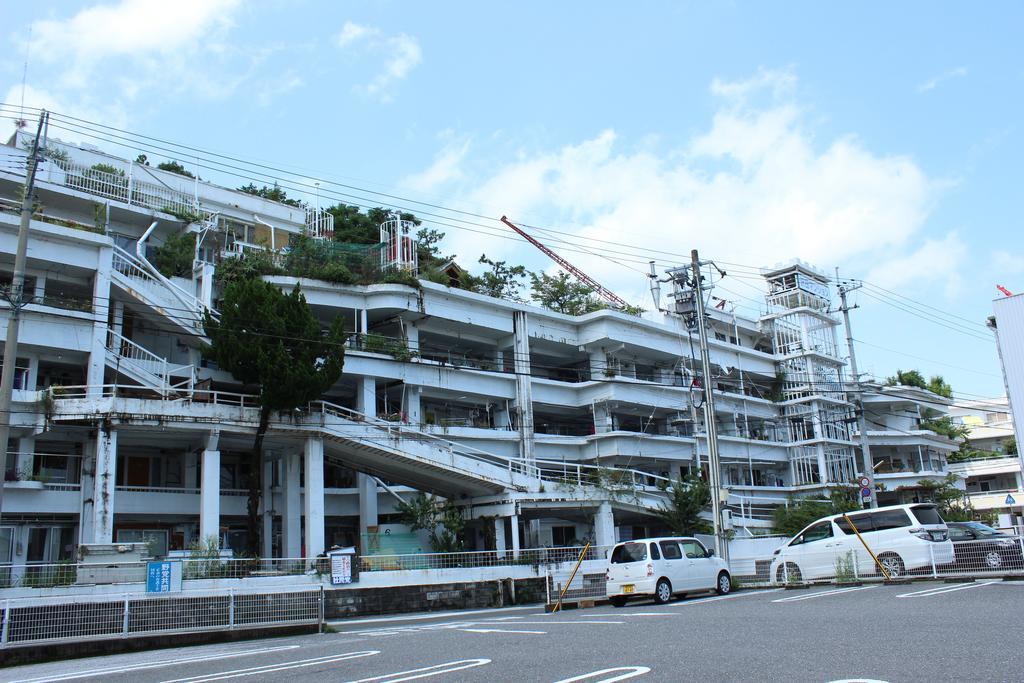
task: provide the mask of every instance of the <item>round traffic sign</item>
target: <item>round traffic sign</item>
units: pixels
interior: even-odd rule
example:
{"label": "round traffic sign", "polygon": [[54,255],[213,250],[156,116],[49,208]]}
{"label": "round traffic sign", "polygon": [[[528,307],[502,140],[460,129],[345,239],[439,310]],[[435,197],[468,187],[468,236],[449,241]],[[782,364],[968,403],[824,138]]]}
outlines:
{"label": "round traffic sign", "polygon": [[871,498],[871,489],[866,487],[861,489],[861,494],[862,498],[868,499]]}
{"label": "round traffic sign", "polygon": [[866,476],[861,476],[858,481],[861,488],[868,488],[870,484],[870,479]]}

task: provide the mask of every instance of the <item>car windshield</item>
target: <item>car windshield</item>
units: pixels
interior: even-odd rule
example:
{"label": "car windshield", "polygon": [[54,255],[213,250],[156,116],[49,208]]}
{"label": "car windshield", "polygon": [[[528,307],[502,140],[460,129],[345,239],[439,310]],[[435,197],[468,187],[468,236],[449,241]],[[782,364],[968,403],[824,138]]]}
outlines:
{"label": "car windshield", "polygon": [[631,542],[615,547],[612,553],[611,560],[611,564],[620,564],[644,561],[647,557],[647,543],[633,543]]}
{"label": "car windshield", "polygon": [[975,522],[964,524],[979,537],[1002,536],[1007,535],[986,525]]}

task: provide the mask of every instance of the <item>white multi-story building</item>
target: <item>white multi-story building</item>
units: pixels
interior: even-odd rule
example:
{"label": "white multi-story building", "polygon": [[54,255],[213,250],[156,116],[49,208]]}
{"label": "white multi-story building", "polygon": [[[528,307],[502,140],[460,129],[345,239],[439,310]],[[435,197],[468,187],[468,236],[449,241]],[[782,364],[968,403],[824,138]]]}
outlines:
{"label": "white multi-story building", "polygon": [[971,447],[994,454],[950,464],[950,470],[963,478],[971,503],[976,510],[1007,516],[1000,521],[1003,526],[1010,526],[1018,523],[1014,518],[1024,512],[1024,484],[1021,473],[1021,461],[1018,453],[1006,453],[1007,439],[1015,434],[1008,399],[1004,398],[963,402],[949,409],[955,423],[969,427],[970,433],[967,437]]}
{"label": "white multi-story building", "polygon": [[[325,327],[339,316],[351,334],[342,377],[321,400],[300,411],[273,417],[264,445],[261,550],[265,556],[313,556],[332,545],[361,544],[362,535],[394,520],[395,503],[417,489],[443,495],[465,510],[469,547],[563,546],[588,538],[603,544],[657,530],[665,485],[684,474],[701,472],[708,462],[695,335],[673,314],[654,321],[606,309],[576,317],[432,283],[348,285],[300,279],[306,299]],[[28,251],[28,303],[23,312],[0,544],[0,562],[48,562],[70,557],[76,544],[147,540],[156,552],[183,548],[212,535],[235,549],[246,546],[249,455],[259,414],[252,391],[201,358],[203,313],[216,308],[219,264],[253,249],[281,253],[294,234],[331,239],[331,214],[276,202],[52,140],[38,176]],[[859,459],[849,433],[850,415],[827,278],[806,264],[795,263],[765,271],[767,315],[751,320],[712,308],[708,317],[722,472],[731,524],[750,532],[769,527],[771,510],[791,496],[817,495],[856,478]],[[11,279],[25,153],[14,139],[0,180],[0,278]],[[197,243],[191,276],[166,278],[150,261],[153,247],[182,232],[195,232]],[[915,474],[941,463],[944,446],[917,430],[907,443],[915,456],[900,463]],[[380,256],[383,268],[409,265],[406,228],[398,222]],[[268,280],[290,290],[297,278],[271,275]],[[892,392],[893,406],[916,400]],[[880,450],[875,462],[895,462]]]}

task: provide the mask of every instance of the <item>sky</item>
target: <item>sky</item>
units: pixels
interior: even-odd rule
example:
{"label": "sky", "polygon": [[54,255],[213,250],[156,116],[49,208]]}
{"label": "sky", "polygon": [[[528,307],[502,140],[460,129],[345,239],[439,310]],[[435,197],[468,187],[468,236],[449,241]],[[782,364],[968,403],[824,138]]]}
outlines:
{"label": "sky", "polygon": [[[552,261],[496,221],[505,214],[624,298],[650,308],[646,262],[656,260],[659,271],[686,262],[693,248],[728,272],[713,291],[740,314],[756,316],[764,295],[757,269],[795,258],[867,284],[850,297],[860,370],[881,378],[909,368],[944,376],[963,400],[1004,394],[996,347],[984,325],[999,285],[1024,291],[1024,237],[1017,208],[1024,106],[1021,3],[611,2],[422,3],[375,0],[356,3],[303,0],[118,0],[18,3],[1,0],[5,40],[0,41],[0,96],[6,105],[36,107],[284,169],[281,184],[321,182],[320,204],[347,199],[352,204],[399,204],[446,234],[442,249],[475,270],[480,255],[554,273]],[[125,157],[126,150],[87,139]],[[14,125],[0,118],[4,138]]]}

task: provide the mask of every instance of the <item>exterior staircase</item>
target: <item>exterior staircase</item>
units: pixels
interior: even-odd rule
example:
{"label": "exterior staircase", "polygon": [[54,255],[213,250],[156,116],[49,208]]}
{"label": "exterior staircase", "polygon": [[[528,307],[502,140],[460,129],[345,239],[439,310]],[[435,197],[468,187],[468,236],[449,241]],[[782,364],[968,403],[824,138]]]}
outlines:
{"label": "exterior staircase", "polygon": [[190,335],[203,332],[203,315],[208,308],[195,296],[189,293],[162,275],[150,264],[127,251],[115,245],[113,257],[112,283],[134,299],[144,304],[185,332]]}
{"label": "exterior staircase", "polygon": [[110,328],[107,337],[107,347],[106,362],[108,367],[146,388],[154,391],[164,398],[176,396],[181,392],[191,393],[195,383],[195,367],[189,364],[181,365],[172,365],[165,359],[155,354]]}

